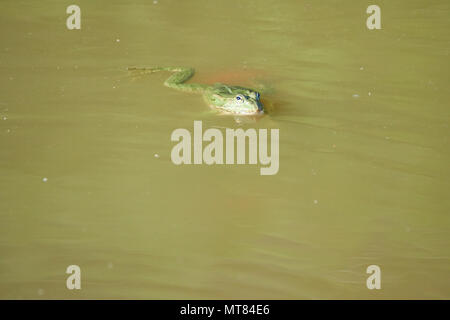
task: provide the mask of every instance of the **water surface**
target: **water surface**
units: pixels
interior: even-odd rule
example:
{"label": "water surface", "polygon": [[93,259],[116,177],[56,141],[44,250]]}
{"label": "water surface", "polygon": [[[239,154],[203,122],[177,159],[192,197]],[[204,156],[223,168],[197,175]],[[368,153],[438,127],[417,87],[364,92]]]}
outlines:
{"label": "water surface", "polygon": [[[181,299],[214,298],[326,299],[335,298],[449,298],[449,164],[449,1],[377,1],[382,11],[382,30],[368,30],[365,23],[368,1],[206,1],[145,0],[81,1],[82,29],[70,31],[65,27],[66,8],[72,1],[40,1],[38,5],[22,0],[3,0],[0,15],[0,170],[0,299],[84,298],[174,298]],[[261,176],[256,165],[176,166],[170,160],[172,130],[179,128],[192,129],[194,120],[202,120],[204,128],[278,128],[280,132],[280,169],[277,175]],[[200,96],[183,93],[161,86],[167,75],[161,73],[133,79],[125,71],[127,66],[183,65],[197,68],[193,81],[206,82],[227,79],[235,84],[263,82],[272,89],[264,98],[273,111],[255,123],[238,124],[231,118],[210,114]],[[82,269],[82,290],[66,290],[66,268],[73,263]],[[366,267],[373,264],[381,266],[382,290],[366,289]]]}

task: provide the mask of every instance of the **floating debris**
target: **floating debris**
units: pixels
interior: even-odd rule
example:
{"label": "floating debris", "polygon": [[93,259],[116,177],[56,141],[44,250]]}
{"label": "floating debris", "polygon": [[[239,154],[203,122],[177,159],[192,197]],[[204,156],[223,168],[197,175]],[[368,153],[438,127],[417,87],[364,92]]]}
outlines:
{"label": "floating debris", "polygon": [[47,182],[48,180],[47,176],[46,178],[45,176],[42,180],[43,182]]}
{"label": "floating debris", "polygon": [[159,154],[154,154],[155,159],[156,158],[159,158],[160,157]]}

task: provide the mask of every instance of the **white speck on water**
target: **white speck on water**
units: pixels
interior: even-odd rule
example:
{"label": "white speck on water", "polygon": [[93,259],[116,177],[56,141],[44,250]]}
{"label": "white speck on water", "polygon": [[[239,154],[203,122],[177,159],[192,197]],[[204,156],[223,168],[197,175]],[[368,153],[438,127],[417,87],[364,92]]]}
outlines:
{"label": "white speck on water", "polygon": [[373,94],[370,92],[368,92],[368,96],[371,96]]}
{"label": "white speck on water", "polygon": [[154,154],[155,159],[156,158],[159,158],[160,157],[159,154]]}
{"label": "white speck on water", "polygon": [[5,116],[1,119],[6,120],[7,120],[7,117]]}
{"label": "white speck on water", "polygon": [[9,129],[7,129],[6,132],[9,133],[12,131]]}
{"label": "white speck on water", "polygon": [[388,140],[391,138],[388,136],[386,136],[385,139]]}
{"label": "white speck on water", "polygon": [[114,89],[117,87],[115,86],[111,87]]}
{"label": "white speck on water", "polygon": [[44,289],[40,288],[39,290],[38,288],[37,294],[40,296],[44,295],[45,292]]}
{"label": "white speck on water", "polygon": [[353,94],[352,97],[355,98],[359,98],[359,95],[357,94]]}
{"label": "white speck on water", "polygon": [[47,182],[48,180],[47,176],[46,178],[45,176],[42,180],[43,182]]}
{"label": "white speck on water", "polygon": [[318,200],[314,200],[314,204],[318,204]]}
{"label": "white speck on water", "polygon": [[360,70],[364,70],[364,66],[363,68],[361,65]]}
{"label": "white speck on water", "polygon": [[120,39],[116,39],[116,42],[120,42]]}
{"label": "white speck on water", "polygon": [[159,1],[155,0],[153,2],[153,4],[157,4],[158,2]]}

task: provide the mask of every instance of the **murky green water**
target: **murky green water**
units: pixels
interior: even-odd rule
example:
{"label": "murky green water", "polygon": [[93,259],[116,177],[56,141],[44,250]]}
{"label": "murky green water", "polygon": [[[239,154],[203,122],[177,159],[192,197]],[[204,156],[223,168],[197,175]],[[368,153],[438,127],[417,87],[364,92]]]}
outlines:
{"label": "murky green water", "polygon": [[[9,1],[2,1],[0,15],[0,298],[193,298],[450,298],[449,137],[449,10],[449,1],[254,1],[193,1],[157,0],[75,1],[81,7],[82,30],[66,30],[66,9],[73,1]],[[194,120],[202,120],[204,127],[278,128],[280,132],[280,169],[277,175],[261,176],[257,165],[175,166],[170,159],[172,131],[177,128],[192,129]],[[261,80],[274,90],[263,98],[273,111],[255,123],[237,124],[232,118],[211,114],[199,96],[183,93],[161,86],[167,75],[162,73],[131,80],[125,70],[127,66],[181,65],[195,67],[198,74],[193,80],[206,82],[227,79],[239,85]],[[372,3],[381,6],[382,31],[366,29],[366,7]],[[67,290],[65,268],[73,264],[81,266],[82,290]],[[382,271],[381,290],[366,289],[366,267],[377,264]]]}

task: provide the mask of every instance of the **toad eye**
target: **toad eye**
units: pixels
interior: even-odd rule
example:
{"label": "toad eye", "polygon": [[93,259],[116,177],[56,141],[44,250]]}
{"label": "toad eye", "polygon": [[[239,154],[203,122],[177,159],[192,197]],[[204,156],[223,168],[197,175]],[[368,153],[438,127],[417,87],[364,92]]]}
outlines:
{"label": "toad eye", "polygon": [[238,101],[242,101],[243,98],[242,97],[238,95],[237,97],[236,95],[236,100]]}
{"label": "toad eye", "polygon": [[257,91],[256,94],[256,99],[260,99],[260,95]]}

